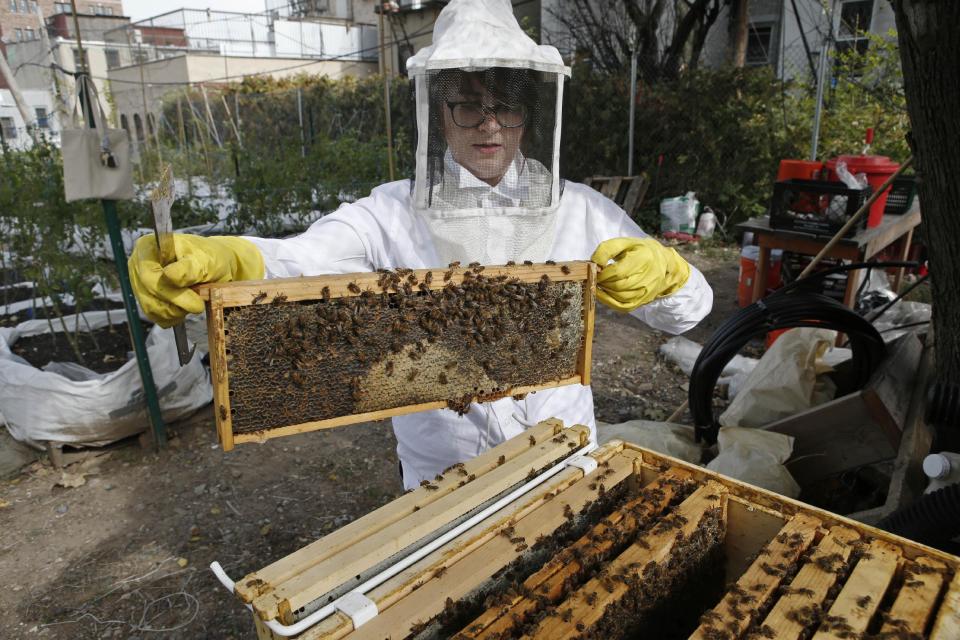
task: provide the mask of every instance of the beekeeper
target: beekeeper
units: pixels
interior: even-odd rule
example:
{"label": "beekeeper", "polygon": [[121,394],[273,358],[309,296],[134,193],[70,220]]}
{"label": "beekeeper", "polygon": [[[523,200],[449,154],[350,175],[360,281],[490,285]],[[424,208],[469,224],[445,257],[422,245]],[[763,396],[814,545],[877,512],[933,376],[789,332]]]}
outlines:
{"label": "beekeeper", "polygon": [[[558,166],[563,84],[570,71],[555,48],[536,44],[519,27],[508,0],[452,0],[441,12],[435,24],[433,43],[408,60],[408,72],[415,85],[418,134],[415,177],[378,186],[370,195],[318,220],[302,234],[288,239],[175,236],[177,262],[161,268],[153,237],[139,239],[129,261],[133,288],[146,314],[162,326],[171,326],[189,313],[203,312],[203,302],[189,287],[198,283],[372,271],[376,269],[446,267],[451,261],[503,264],[509,261],[592,260],[603,267],[598,276],[598,298],[612,308],[629,313],[650,326],[673,334],[689,330],[712,309],[712,292],[704,277],[675,251],[648,237],[617,205],[587,186],[560,180]],[[492,402],[472,404],[465,416],[446,409],[392,418],[405,487],[411,488],[456,462],[464,461],[522,432],[525,427],[551,417],[596,429],[591,388],[572,385]]]}

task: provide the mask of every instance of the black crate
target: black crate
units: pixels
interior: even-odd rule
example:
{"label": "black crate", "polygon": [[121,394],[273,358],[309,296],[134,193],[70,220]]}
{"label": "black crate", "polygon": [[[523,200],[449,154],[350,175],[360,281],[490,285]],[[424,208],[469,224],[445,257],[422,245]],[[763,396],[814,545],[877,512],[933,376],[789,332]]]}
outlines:
{"label": "black crate", "polygon": [[[837,182],[792,179],[775,183],[770,210],[770,224],[772,228],[785,229],[820,235],[832,235],[841,228],[858,209],[864,204],[871,194],[869,187],[859,190],[847,188],[843,183]],[[856,226],[855,224],[847,234],[852,235],[865,226],[869,215],[864,215]]]}
{"label": "black crate", "polygon": [[915,176],[903,176],[895,179],[892,184],[889,191],[884,211],[884,215],[900,215],[907,212],[912,205],[916,192],[916,181]]}

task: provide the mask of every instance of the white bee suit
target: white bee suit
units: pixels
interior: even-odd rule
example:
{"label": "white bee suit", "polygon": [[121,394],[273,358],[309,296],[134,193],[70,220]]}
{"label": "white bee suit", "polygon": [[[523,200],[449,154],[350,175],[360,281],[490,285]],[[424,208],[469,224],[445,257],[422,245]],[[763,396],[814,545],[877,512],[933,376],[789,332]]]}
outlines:
{"label": "white bee suit", "polygon": [[[433,43],[408,59],[408,71],[415,84],[418,138],[414,181],[398,181],[375,188],[370,195],[319,220],[298,237],[281,240],[249,238],[263,253],[267,278],[369,271],[381,268],[446,268],[450,261],[502,264],[509,260],[589,260],[600,241],[645,233],[614,203],[584,185],[559,182],[559,138],[563,83],[569,72],[556,48],[535,44],[516,23],[509,0],[452,0],[441,12],[435,25]],[[482,404],[474,403],[463,417],[448,408],[392,418],[406,487],[410,489],[454,463],[465,461],[521,432],[529,425],[550,418],[596,428],[590,387],[574,385],[534,393],[519,401],[509,398]],[[712,292],[701,274],[693,268],[689,279],[679,291],[636,310],[633,315],[657,329],[677,334],[692,327],[712,309]]]}
{"label": "white bee suit", "polygon": [[[432,236],[423,218],[416,214],[412,203],[410,181],[402,180],[377,187],[367,196],[317,221],[301,235],[287,239],[246,238],[258,246],[264,258],[267,278],[371,271],[380,268],[446,268],[446,264],[439,259]],[[596,430],[591,388],[573,385],[534,393],[519,401],[507,398],[490,403],[472,403],[469,412],[461,417],[448,408],[392,418],[404,475],[404,486],[410,489],[454,463],[464,461],[522,432],[526,425],[556,417],[568,425],[582,424]],[[588,260],[600,242],[617,237],[645,237],[644,233],[617,205],[586,185],[567,182],[557,208],[555,238],[546,258],[558,261]],[[679,291],[635,310],[631,315],[657,329],[674,334],[689,330],[711,311],[713,292],[700,272],[691,267],[691,277]]]}

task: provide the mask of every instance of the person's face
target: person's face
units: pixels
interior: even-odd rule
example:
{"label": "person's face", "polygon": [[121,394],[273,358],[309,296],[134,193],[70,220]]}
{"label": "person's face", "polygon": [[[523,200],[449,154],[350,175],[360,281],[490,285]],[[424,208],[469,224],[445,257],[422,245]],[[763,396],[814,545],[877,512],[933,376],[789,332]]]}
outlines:
{"label": "person's face", "polygon": [[[508,124],[515,123],[516,111],[509,113],[504,112],[505,106],[487,90],[478,78],[470,78],[468,87],[449,96],[441,107],[443,112],[443,130],[446,141],[454,159],[479,179],[493,186],[497,185],[509,167],[517,152],[524,133],[524,126],[503,127],[494,115],[494,110],[499,108],[501,112],[500,120]],[[457,119],[460,123],[471,122],[470,117],[478,118],[476,105],[480,105],[483,119],[473,127],[464,127],[457,124],[449,106],[452,103],[475,103],[458,107]]]}

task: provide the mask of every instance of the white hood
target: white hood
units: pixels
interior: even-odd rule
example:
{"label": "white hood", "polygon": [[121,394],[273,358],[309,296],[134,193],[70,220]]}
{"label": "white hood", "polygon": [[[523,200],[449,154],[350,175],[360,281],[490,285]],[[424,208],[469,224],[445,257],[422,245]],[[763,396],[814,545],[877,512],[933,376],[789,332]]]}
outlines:
{"label": "white hood", "polygon": [[539,45],[522,30],[513,13],[510,0],[452,0],[440,13],[434,27],[433,43],[407,60],[407,69],[410,76],[416,76],[432,70],[452,68],[466,69],[496,67],[515,67],[562,74],[569,76],[570,72],[557,49],[547,45]]}

